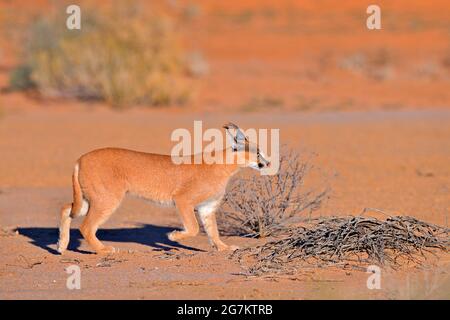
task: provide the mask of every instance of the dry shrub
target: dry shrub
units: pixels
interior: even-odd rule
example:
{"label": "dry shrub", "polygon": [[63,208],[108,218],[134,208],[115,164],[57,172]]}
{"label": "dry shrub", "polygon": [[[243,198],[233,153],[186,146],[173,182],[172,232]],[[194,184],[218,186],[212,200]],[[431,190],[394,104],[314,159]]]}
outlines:
{"label": "dry shrub", "polygon": [[360,74],[368,77],[374,80],[381,81],[392,79],[394,75],[394,59],[391,53],[385,49],[382,48],[368,53],[359,52],[346,57],[341,60],[339,64],[340,68],[356,74]]}
{"label": "dry shrub", "polygon": [[242,235],[252,237],[265,237],[275,235],[286,228],[292,220],[306,212],[311,212],[318,209],[324,200],[328,198],[329,191],[328,187],[324,187],[320,190],[307,189],[304,184],[305,179],[313,167],[309,160],[302,159],[298,153],[291,150],[283,153],[280,157],[280,167],[277,174],[263,176],[258,174],[248,178],[240,178],[232,181],[224,198],[224,203],[219,210],[218,217],[221,228],[224,233],[232,235]]}
{"label": "dry shrub", "polygon": [[[84,99],[98,99],[106,101],[114,106],[125,106],[133,104],[147,104],[151,105],[178,104],[185,102],[189,97],[190,92],[186,84],[185,67],[172,21],[167,17],[155,12],[143,14],[131,7],[110,9],[83,10],[81,30],[68,30],[65,26],[65,21],[51,16],[41,17],[31,25],[28,38],[29,42],[25,49],[25,66],[31,70],[30,75],[32,83],[45,96],[60,96]],[[21,79],[18,84],[29,83],[27,79]]]}
{"label": "dry shrub", "polygon": [[384,220],[363,216],[348,216],[346,217],[330,217],[313,219],[304,225],[289,228],[283,236],[256,247],[252,247],[236,251],[232,256],[238,258],[245,268],[247,258],[253,258],[251,265],[247,270],[247,275],[258,275],[280,273],[295,273],[302,269],[309,267],[340,267],[346,269],[366,270],[366,266],[372,264],[387,266],[396,269],[404,265],[421,266],[427,261],[427,254],[435,254],[439,251],[448,252],[450,247],[449,228],[432,224],[407,216],[389,216]]}

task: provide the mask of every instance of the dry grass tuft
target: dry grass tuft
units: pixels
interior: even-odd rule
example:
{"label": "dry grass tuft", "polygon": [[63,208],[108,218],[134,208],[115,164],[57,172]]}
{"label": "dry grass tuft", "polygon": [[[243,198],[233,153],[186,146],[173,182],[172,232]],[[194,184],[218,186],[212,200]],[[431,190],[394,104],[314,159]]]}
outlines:
{"label": "dry grass tuft", "polygon": [[123,6],[119,9],[106,9],[84,10],[81,30],[68,30],[65,26],[65,21],[50,15],[41,17],[31,24],[27,37],[28,44],[24,49],[24,64],[12,73],[11,89],[24,89],[34,86],[44,97],[71,97],[81,99],[97,99],[106,101],[113,106],[120,107],[136,104],[156,105],[181,104],[189,100],[190,92],[187,84],[185,60],[179,45],[173,22],[170,18],[155,11],[143,13],[132,6]]}

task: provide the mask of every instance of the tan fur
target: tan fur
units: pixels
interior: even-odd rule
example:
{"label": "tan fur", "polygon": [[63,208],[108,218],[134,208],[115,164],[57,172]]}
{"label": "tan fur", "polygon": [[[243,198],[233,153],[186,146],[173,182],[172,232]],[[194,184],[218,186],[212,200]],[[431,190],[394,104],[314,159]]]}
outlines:
{"label": "tan fur", "polygon": [[[140,152],[130,150],[114,148],[106,148],[92,151],[82,156],[76,163],[73,175],[73,203],[64,206],[61,211],[60,238],[58,242],[58,252],[63,253],[68,245],[71,219],[83,214],[83,202],[88,205],[87,214],[80,228],[81,233],[91,247],[98,253],[109,253],[114,252],[114,248],[103,245],[96,236],[96,231],[110,216],[120,204],[124,196],[128,193],[163,204],[174,204],[177,208],[184,226],[184,231],[175,231],[169,234],[169,239],[175,241],[197,235],[199,231],[199,227],[195,214],[197,209],[212,246],[219,250],[232,249],[220,240],[215,216],[215,212],[224,194],[229,179],[242,167],[248,166],[250,155],[248,149],[244,150],[246,163],[240,166],[235,163],[229,164],[174,164],[170,156]],[[238,152],[234,152],[236,160]]]}

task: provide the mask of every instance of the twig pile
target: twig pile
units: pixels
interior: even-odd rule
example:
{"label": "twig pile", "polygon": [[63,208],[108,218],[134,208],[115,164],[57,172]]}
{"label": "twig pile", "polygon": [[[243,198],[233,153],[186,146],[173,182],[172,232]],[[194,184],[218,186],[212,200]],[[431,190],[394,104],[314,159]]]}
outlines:
{"label": "twig pile", "polygon": [[341,217],[323,218],[310,220],[310,226],[302,226],[290,228],[282,238],[256,247],[238,250],[233,255],[242,263],[245,258],[255,258],[257,262],[248,269],[247,275],[257,275],[279,273],[293,273],[301,267],[319,267],[334,266],[357,269],[369,264],[388,265],[394,269],[406,263],[412,262],[417,265],[421,265],[426,258],[425,252],[434,254],[435,248],[448,252],[450,245],[449,228],[442,227],[424,222],[408,216],[392,216],[383,221],[371,217],[352,216],[348,217]]}

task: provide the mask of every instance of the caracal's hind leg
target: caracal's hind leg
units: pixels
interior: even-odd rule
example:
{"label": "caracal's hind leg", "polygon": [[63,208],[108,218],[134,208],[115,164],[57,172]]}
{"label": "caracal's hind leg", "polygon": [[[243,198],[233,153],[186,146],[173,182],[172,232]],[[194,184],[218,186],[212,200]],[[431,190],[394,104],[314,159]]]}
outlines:
{"label": "caracal's hind leg", "polygon": [[169,240],[175,241],[189,237],[197,236],[199,232],[199,225],[194,212],[194,206],[191,201],[183,197],[175,198],[175,203],[183,223],[184,230],[180,231],[174,231],[168,234]]}
{"label": "caracal's hind leg", "polygon": [[72,175],[73,187],[73,203],[65,204],[61,210],[60,216],[59,233],[59,239],[57,245],[57,251],[62,254],[67,248],[69,242],[70,234],[70,228],[71,220],[76,217],[80,215],[85,215],[88,209],[88,203],[83,197],[80,184],[78,179],[79,169],[79,163],[77,162],[74,168],[74,171]]}
{"label": "caracal's hind leg", "polygon": [[102,254],[106,254],[115,252],[115,248],[111,246],[106,246],[96,237],[96,233],[98,229],[111,215],[119,205],[123,197],[108,197],[107,200],[102,200],[94,199],[90,200],[90,205],[89,210],[86,217],[80,227],[80,231],[83,236],[87,242],[96,253]]}
{"label": "caracal's hind leg", "polygon": [[59,228],[59,239],[57,245],[57,250],[61,255],[66,250],[69,242],[70,236],[70,226],[72,218],[71,216],[72,204],[72,203],[63,206],[61,210],[61,214]]}

